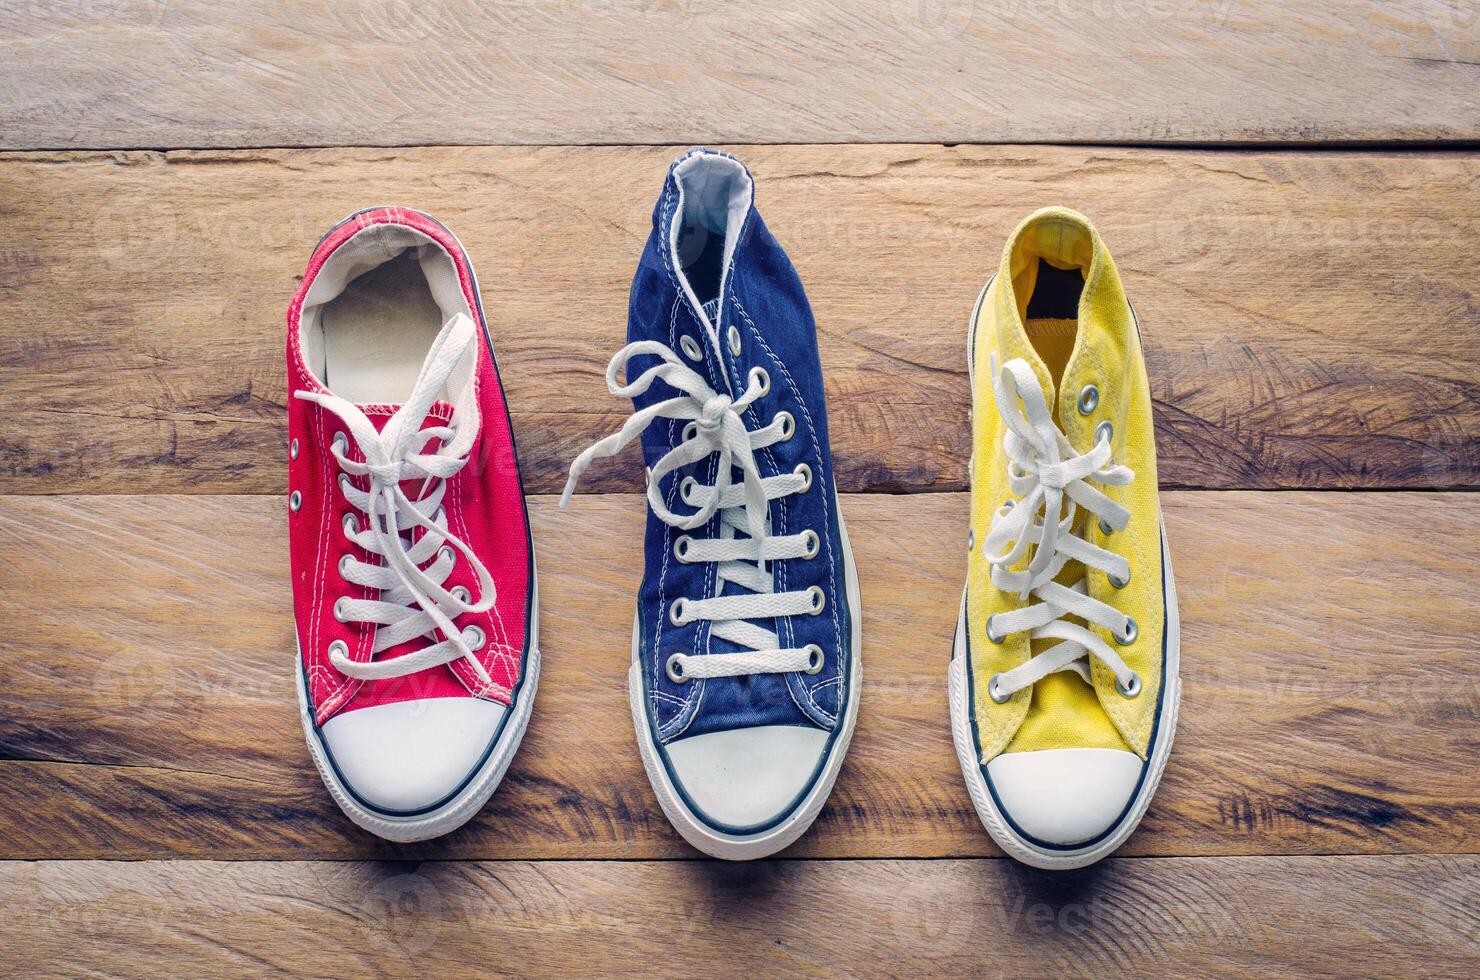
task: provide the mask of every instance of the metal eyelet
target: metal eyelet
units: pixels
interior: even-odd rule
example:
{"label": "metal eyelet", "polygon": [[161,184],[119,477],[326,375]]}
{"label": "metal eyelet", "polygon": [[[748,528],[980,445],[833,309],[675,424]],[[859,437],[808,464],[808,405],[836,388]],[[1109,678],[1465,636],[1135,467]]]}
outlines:
{"label": "metal eyelet", "polygon": [[733,356],[739,356],[741,352],[741,336],[737,327],[732,324],[728,327],[727,336],[728,344],[730,351]]}
{"label": "metal eyelet", "polygon": [[1118,644],[1123,646],[1128,645],[1134,642],[1138,635],[1138,627],[1136,622],[1132,617],[1126,616],[1126,629],[1124,635],[1118,634],[1113,631],[1111,632]]}
{"label": "metal eyelet", "polygon": [[691,421],[687,423],[682,431],[682,442],[688,442],[694,440],[698,434],[698,426],[697,421]]}
{"label": "metal eyelet", "polygon": [[337,484],[341,492],[347,497],[351,486],[349,478],[346,474],[341,473],[337,480]]}
{"label": "metal eyelet", "polygon": [[679,344],[684,354],[692,360],[697,362],[703,360],[704,355],[702,350],[697,342],[692,336],[685,334],[680,337]]}
{"label": "metal eyelet", "polygon": [[748,380],[751,385],[759,384],[760,388],[758,396],[762,397],[768,394],[771,388],[771,383],[769,374],[761,367],[757,366],[752,368],[748,374]]}
{"label": "metal eyelet", "polygon": [[1013,509],[1016,501],[1010,498],[1005,500],[1001,506],[1000,511],[1004,513]]}
{"label": "metal eyelet", "polygon": [[290,494],[289,501],[290,511],[295,512],[299,511],[302,503],[302,496],[300,492],[295,490]]}
{"label": "metal eyelet", "polygon": [[1086,416],[1094,412],[1099,402],[1100,392],[1095,384],[1088,384],[1082,389],[1078,398],[1077,407],[1080,414]]}
{"label": "metal eyelet", "polygon": [[333,613],[334,617],[338,622],[342,623],[346,622],[345,614],[343,610],[343,604],[348,601],[346,597],[340,597],[336,599],[333,608]]}
{"label": "metal eyelet", "polygon": [[346,435],[342,432],[336,432],[332,441],[332,447],[339,451],[340,456],[347,455],[348,445],[348,441]]}
{"label": "metal eyelet", "polygon": [[338,564],[338,569],[339,573],[342,578],[347,577],[349,566],[348,564],[354,560],[351,555],[345,553],[341,558]]}
{"label": "metal eyelet", "polygon": [[683,655],[679,653],[674,653],[667,659],[666,666],[666,672],[669,679],[675,683],[679,684],[686,683],[689,678],[683,673],[682,665],[680,659]]}
{"label": "metal eyelet", "polygon": [[357,516],[353,513],[346,513],[341,524],[346,537],[352,537],[358,534],[360,529]]}
{"label": "metal eyelet", "polygon": [[802,557],[806,559],[812,559],[816,557],[820,550],[820,538],[815,531],[809,529],[804,532],[803,538],[805,550]]}
{"label": "metal eyelet", "polygon": [[811,598],[809,613],[812,615],[817,615],[821,613],[825,607],[826,603],[826,596],[821,587],[815,585],[806,590]]}
{"label": "metal eyelet", "polygon": [[967,546],[968,553],[972,551],[974,547],[974,529],[969,529],[968,533]]}
{"label": "metal eyelet", "polygon": [[451,588],[449,592],[452,597],[463,604],[469,604],[471,597],[470,591],[466,587],[458,585]]}
{"label": "metal eyelet", "polygon": [[680,485],[680,496],[685,503],[692,503],[691,496],[691,491],[695,489],[698,485],[697,480],[692,477],[685,477]]}
{"label": "metal eyelet", "polygon": [[804,672],[813,675],[820,673],[825,663],[825,656],[824,652],[820,646],[816,644],[809,644],[804,648],[808,654],[808,666]]}
{"label": "metal eyelet", "polygon": [[800,463],[794,468],[794,473],[803,476],[803,484],[799,491],[801,493],[805,493],[812,487],[812,471],[810,466],[805,463]]}
{"label": "metal eyelet", "polygon": [[683,613],[685,600],[681,597],[674,600],[670,605],[669,617],[672,624],[676,626],[682,626],[686,624],[686,620],[683,619]]}
{"label": "metal eyelet", "polygon": [[779,421],[781,424],[781,437],[783,441],[791,439],[796,430],[795,421],[791,413],[784,410],[777,414],[774,421]]}
{"label": "metal eyelet", "polygon": [[990,698],[994,703],[1001,704],[1006,703],[1012,695],[1000,693],[999,682],[1002,675],[1000,673],[993,675],[989,682],[987,690]]}
{"label": "metal eyelet", "polygon": [[1107,579],[1112,586],[1117,589],[1121,589],[1128,585],[1131,577],[1128,569],[1128,575],[1123,579],[1107,573]]}
{"label": "metal eyelet", "polygon": [[1094,441],[1097,446],[1102,439],[1108,444],[1113,441],[1113,436],[1114,432],[1112,423],[1108,421],[1103,421],[1094,429]]}
{"label": "metal eyelet", "polygon": [[1115,682],[1115,689],[1122,696],[1128,699],[1132,699],[1136,697],[1141,693],[1142,687],[1142,682],[1140,676],[1133,672],[1131,682],[1123,687],[1118,677]]}
{"label": "metal eyelet", "polygon": [[481,649],[484,645],[486,641],[486,636],[483,630],[479,627],[475,625],[470,625],[463,630],[463,638],[470,650],[476,651]]}
{"label": "metal eyelet", "polygon": [[1107,536],[1114,533],[1114,528],[1103,518],[1099,518],[1098,521],[1099,528],[1102,534]]}
{"label": "metal eyelet", "polygon": [[985,630],[987,638],[991,643],[1001,645],[1005,640],[1005,634],[996,634],[994,630],[994,622],[997,614],[993,614],[988,616],[985,626]]}
{"label": "metal eyelet", "polygon": [[348,657],[349,650],[347,644],[341,640],[335,640],[329,644],[327,651],[328,656],[332,659],[333,655],[337,652],[344,657]]}
{"label": "metal eyelet", "polygon": [[291,440],[289,450],[290,460],[297,460],[299,453],[299,440],[295,438]]}
{"label": "metal eyelet", "polygon": [[692,539],[690,535],[684,534],[675,539],[673,547],[673,551],[675,558],[681,562],[687,563],[687,556]]}

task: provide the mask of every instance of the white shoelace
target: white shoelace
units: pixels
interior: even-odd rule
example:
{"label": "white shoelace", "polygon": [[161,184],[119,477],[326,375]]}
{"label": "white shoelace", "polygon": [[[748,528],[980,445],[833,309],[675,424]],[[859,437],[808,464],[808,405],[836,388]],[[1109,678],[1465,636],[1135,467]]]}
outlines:
{"label": "white shoelace", "polygon": [[[1113,464],[1109,436],[1099,437],[1093,449],[1079,455],[1055,424],[1036,375],[1025,359],[1012,359],[999,371],[995,354],[991,359],[996,406],[1008,430],[1004,439],[1010,486],[1018,502],[1006,502],[995,514],[983,551],[991,567],[991,581],[997,588],[1039,600],[1016,610],[988,617],[987,638],[997,643],[1010,634],[1029,630],[1029,639],[1056,639],[1063,641],[1010,670],[993,676],[988,692],[998,703],[1056,671],[1072,671],[1092,684],[1088,658],[1091,654],[1113,672],[1120,692],[1131,697],[1140,690],[1140,678],[1098,634],[1065,618],[1073,615],[1104,627],[1122,642],[1132,642],[1136,633],[1135,621],[1107,604],[1088,596],[1086,578],[1066,587],[1053,580],[1071,559],[1103,572],[1122,587],[1130,577],[1129,560],[1072,533],[1079,507],[1114,531],[1124,530],[1131,514],[1086,481],[1109,485],[1127,485],[1135,474],[1127,467]],[[1031,546],[1037,546],[1024,571],[1011,571]]]}
{"label": "white shoelace", "polygon": [[[690,531],[704,526],[717,511],[721,516],[718,536],[707,540],[684,535],[675,540],[674,553],[679,562],[718,562],[716,592],[722,594],[726,581],[750,593],[700,598],[677,598],[664,613],[677,626],[700,620],[712,620],[711,634],[749,649],[742,652],[704,655],[671,654],[667,662],[668,674],[675,680],[821,669],[823,654],[819,647],[779,648],[777,633],[748,620],[821,613],[825,599],[820,588],[777,594],[766,566],[768,561],[810,557],[817,553],[818,539],[814,531],[775,537],[769,535],[769,501],[808,489],[812,474],[805,464],[790,474],[762,478],[753,453],[791,437],[796,422],[783,412],[762,429],[747,431],[741,414],[769,390],[769,378],[761,368],[752,369],[745,392],[737,400],[715,392],[664,343],[643,340],[628,345],[614,356],[607,369],[608,390],[620,397],[639,397],[659,378],[682,393],[633,413],[619,431],[587,448],[573,461],[561,504],[566,507],[582,472],[596,459],[616,455],[658,418],[689,421],[682,440],[648,472],[647,498],[656,517],[673,527]],[[718,453],[715,485],[703,485],[690,476],[681,482],[681,497],[698,510],[686,517],[670,510],[658,489],[663,478],[676,469],[694,464]],[[625,386],[617,380],[633,356],[654,355],[662,360]],[[741,470],[742,482],[732,482],[732,466]]]}
{"label": "white shoelace", "polygon": [[[487,640],[475,626],[460,632],[452,620],[461,614],[487,611],[495,600],[495,586],[487,570],[469,546],[448,530],[443,500],[447,480],[463,467],[479,431],[480,420],[474,385],[475,323],[460,313],[448,321],[434,341],[409,398],[379,432],[356,404],[333,394],[299,391],[295,396],[315,403],[343,420],[366,462],[357,462],[346,455],[347,443],[337,438],[330,450],[342,471],[337,484],[350,504],[367,517],[363,528],[352,513],[341,526],[347,538],[384,562],[371,564],[346,555],[338,570],[346,582],[382,592],[379,599],[338,598],[333,609],[339,621],[377,624],[372,656],[423,634],[435,643],[387,661],[353,662],[341,642],[330,646],[330,660],[339,672],[365,681],[395,678],[464,658],[485,684],[491,680],[474,652]],[[422,427],[431,407],[458,366],[464,366],[462,383],[453,397],[454,412],[447,426]],[[477,574],[480,600],[472,603],[465,589],[443,587],[456,562],[455,550],[462,553]],[[402,480],[423,480],[421,496],[413,502],[402,489]],[[345,474],[369,477],[369,492],[356,488]],[[402,533],[418,527],[425,533],[412,545]],[[434,453],[421,452],[432,439],[439,442]]]}

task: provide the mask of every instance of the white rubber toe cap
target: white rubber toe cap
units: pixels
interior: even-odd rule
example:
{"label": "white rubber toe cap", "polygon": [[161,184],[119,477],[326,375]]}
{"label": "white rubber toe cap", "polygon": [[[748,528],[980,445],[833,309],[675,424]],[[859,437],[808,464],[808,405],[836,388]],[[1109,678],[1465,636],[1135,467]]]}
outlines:
{"label": "white rubber toe cap", "polygon": [[427,809],[442,802],[465,782],[484,757],[507,710],[504,705],[469,697],[417,700],[350,710],[328,720],[322,727],[322,735],[342,782],[365,803],[381,811],[402,813]]}
{"label": "white rubber toe cap", "polygon": [[676,782],[701,819],[739,829],[770,823],[786,814],[812,779],[827,745],[828,733],[819,729],[790,726],[763,726],[697,735],[667,744],[666,751]]}
{"label": "white rubber toe cap", "polygon": [[1137,787],[1144,763],[1133,752],[1111,749],[1057,749],[1001,754],[990,761],[986,768],[1002,810],[1024,834],[1042,842],[1067,846],[1091,841],[1111,828],[1125,811]]}

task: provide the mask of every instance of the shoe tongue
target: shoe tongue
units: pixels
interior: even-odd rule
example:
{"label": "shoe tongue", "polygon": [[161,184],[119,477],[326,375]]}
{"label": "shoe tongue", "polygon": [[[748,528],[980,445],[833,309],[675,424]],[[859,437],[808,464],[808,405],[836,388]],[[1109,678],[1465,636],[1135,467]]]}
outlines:
{"label": "shoe tongue", "polygon": [[1038,356],[1049,372],[1052,384],[1045,392],[1045,399],[1055,423],[1060,425],[1060,409],[1054,389],[1060,385],[1074,348],[1078,332],[1078,320],[1074,318],[1030,318],[1024,321],[1024,331]]}
{"label": "shoe tongue", "polygon": [[[356,407],[365,415],[377,432],[383,432],[390,419],[403,406],[392,403],[355,403]],[[448,401],[437,400],[431,406],[420,427],[424,429],[435,426],[446,426],[452,419],[455,409]]]}

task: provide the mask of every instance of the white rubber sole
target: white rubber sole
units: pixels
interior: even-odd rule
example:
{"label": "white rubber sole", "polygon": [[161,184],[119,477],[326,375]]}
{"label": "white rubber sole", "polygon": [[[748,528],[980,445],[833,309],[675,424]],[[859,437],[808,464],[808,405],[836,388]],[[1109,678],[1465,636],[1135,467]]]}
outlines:
{"label": "white rubber sole", "polygon": [[840,542],[844,557],[846,586],[851,618],[851,662],[848,705],[840,720],[841,727],[822,773],[791,814],[771,828],[748,837],[720,833],[693,814],[669,778],[648,725],[641,665],[638,659],[638,621],[634,620],[632,651],[633,661],[629,671],[629,699],[638,741],[646,772],[665,815],[686,841],[710,857],[738,861],[767,857],[792,844],[812,825],[831,792],[850,743],[857,717],[861,684],[861,604],[855,564],[840,508],[837,504]]}
{"label": "white rubber sole", "polygon": [[537,578],[532,554],[531,561],[532,603],[527,661],[523,679],[502,730],[493,748],[462,791],[434,810],[412,816],[399,817],[378,812],[361,805],[348,790],[329,761],[317,733],[304,684],[300,649],[295,672],[301,719],[309,749],[322,780],[340,809],[359,827],[386,840],[402,843],[421,841],[446,834],[463,825],[479,811],[500,784],[521,742],[531,716],[539,675],[538,623],[539,609]]}
{"label": "white rubber sole", "polygon": [[1173,744],[1180,699],[1179,659],[1180,647],[1180,624],[1174,580],[1164,532],[1162,550],[1166,588],[1166,651],[1161,714],[1148,762],[1148,770],[1129,808],[1110,834],[1080,849],[1044,848],[1029,841],[1013,830],[994,800],[981,769],[972,726],[965,633],[965,594],[962,601],[949,671],[949,697],[953,739],[961,769],[977,814],[994,841],[1010,856],[1033,867],[1049,870],[1069,870],[1093,864],[1118,849],[1138,826],[1158,786]]}

